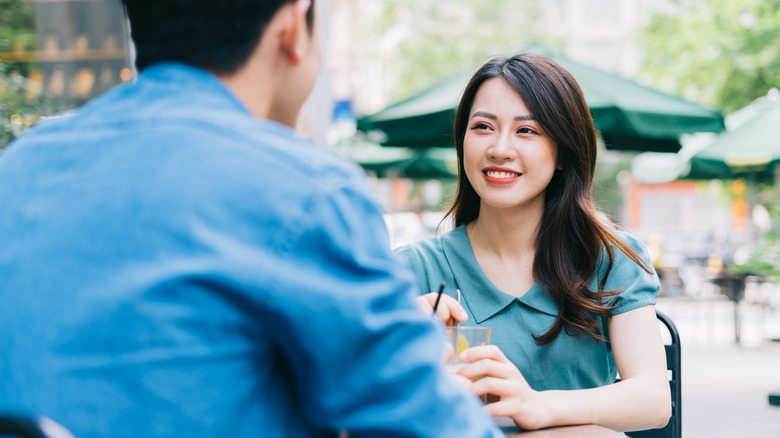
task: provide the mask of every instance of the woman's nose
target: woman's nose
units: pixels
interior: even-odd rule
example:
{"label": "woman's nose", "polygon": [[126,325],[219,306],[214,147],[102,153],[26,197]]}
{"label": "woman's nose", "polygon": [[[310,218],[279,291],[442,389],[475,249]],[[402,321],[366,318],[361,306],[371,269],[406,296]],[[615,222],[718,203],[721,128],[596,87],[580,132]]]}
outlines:
{"label": "woman's nose", "polygon": [[495,137],[495,141],[491,145],[487,152],[490,157],[496,160],[503,161],[507,160],[512,158],[512,147],[511,142],[507,135],[503,133]]}

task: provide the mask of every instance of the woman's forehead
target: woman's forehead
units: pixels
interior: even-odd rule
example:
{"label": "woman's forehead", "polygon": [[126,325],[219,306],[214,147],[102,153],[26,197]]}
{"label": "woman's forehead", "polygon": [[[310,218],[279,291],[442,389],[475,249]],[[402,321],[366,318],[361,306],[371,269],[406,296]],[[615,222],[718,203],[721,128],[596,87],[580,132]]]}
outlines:
{"label": "woman's forehead", "polygon": [[470,115],[473,115],[478,112],[489,112],[498,111],[514,113],[513,116],[526,116],[532,114],[520,94],[502,77],[494,77],[483,82],[478,89],[471,107]]}

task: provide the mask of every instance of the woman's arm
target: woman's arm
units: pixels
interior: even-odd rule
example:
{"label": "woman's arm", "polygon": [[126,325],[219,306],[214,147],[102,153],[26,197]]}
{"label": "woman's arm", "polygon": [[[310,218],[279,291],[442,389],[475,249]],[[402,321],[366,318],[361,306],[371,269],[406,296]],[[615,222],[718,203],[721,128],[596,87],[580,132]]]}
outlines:
{"label": "woman's arm", "polygon": [[487,409],[494,416],[510,416],[521,428],[532,429],[561,425],[596,424],[623,431],[664,427],[671,415],[671,399],[665,361],[665,355],[653,305],[649,305],[613,316],[609,322],[608,327],[614,357],[622,382],[601,387],[583,390],[569,390],[533,391],[518,370],[496,346],[478,347],[468,350],[462,360],[475,363],[461,369],[460,373],[474,381],[472,389],[477,395],[492,394],[500,396],[500,401],[488,405]]}

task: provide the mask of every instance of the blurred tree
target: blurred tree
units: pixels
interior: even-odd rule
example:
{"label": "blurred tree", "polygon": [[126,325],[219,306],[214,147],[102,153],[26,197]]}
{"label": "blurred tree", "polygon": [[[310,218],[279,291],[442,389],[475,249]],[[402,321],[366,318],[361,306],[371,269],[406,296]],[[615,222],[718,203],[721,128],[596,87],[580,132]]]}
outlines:
{"label": "blurred tree", "polygon": [[504,55],[518,49],[532,40],[539,32],[540,0],[451,0],[444,2],[440,0],[380,0],[358,29],[359,38],[365,45],[365,57],[370,60],[379,60],[385,67],[395,69],[390,76],[393,80],[385,97],[390,102],[397,100],[456,73],[498,55]]}
{"label": "blurred tree", "polygon": [[33,2],[22,0],[0,0],[0,61],[6,61],[6,72],[23,69],[27,66],[21,62],[9,62],[3,54],[11,54],[32,51],[36,50],[36,35],[34,15],[34,7]]}
{"label": "blurred tree", "polygon": [[12,122],[11,117],[17,113],[20,106],[26,104],[25,94],[23,85],[24,79],[20,74],[27,73],[28,66],[24,63],[13,61],[15,53],[35,50],[36,44],[35,26],[32,2],[21,0],[0,0],[0,150],[16,137],[21,131],[22,121],[21,117],[15,117]]}
{"label": "blurred tree", "polygon": [[9,72],[7,64],[0,61],[0,151],[6,146],[25,131],[31,127],[43,117],[49,116],[71,107],[58,100],[48,99],[42,95],[32,95],[28,92],[27,85],[28,80],[15,69]]}
{"label": "blurred tree", "polygon": [[741,273],[772,277],[776,280],[780,277],[780,209],[774,204],[769,204],[767,209],[771,220],[771,227],[763,232],[761,237],[750,250],[747,259],[741,263],[736,263],[728,267],[729,274],[739,274]]}
{"label": "blurred tree", "polygon": [[34,50],[36,45],[35,25],[32,2],[23,0],[0,0],[0,52],[18,51],[25,50]]}
{"label": "blurred tree", "polygon": [[41,118],[61,111],[69,107],[62,103],[48,98],[36,92],[31,92],[28,76],[32,71],[40,68],[39,62],[23,60],[22,53],[35,51],[37,47],[37,38],[35,25],[34,2],[27,0],[0,0],[0,150],[33,125]]}
{"label": "blurred tree", "polygon": [[640,36],[640,42],[645,54],[639,79],[667,92],[678,94],[689,100],[721,108],[728,113],[747,105],[773,87],[780,85],[780,51],[776,50],[780,31],[780,0],[692,0],[679,3],[679,9],[674,13],[668,14],[658,13],[654,14]]}

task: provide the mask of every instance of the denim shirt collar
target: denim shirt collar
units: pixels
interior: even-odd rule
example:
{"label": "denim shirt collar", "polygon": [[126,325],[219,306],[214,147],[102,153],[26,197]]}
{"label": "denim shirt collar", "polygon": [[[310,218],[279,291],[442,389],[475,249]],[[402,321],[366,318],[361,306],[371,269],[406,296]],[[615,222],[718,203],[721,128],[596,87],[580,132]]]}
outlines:
{"label": "denim shirt collar", "polygon": [[465,225],[461,225],[442,238],[442,248],[462,295],[464,305],[472,314],[476,323],[481,323],[497,314],[514,302],[553,316],[557,316],[559,312],[558,307],[554,300],[535,283],[524,295],[518,298],[505,293],[498,289],[483,272],[480,268],[472,249],[468,236]]}
{"label": "denim shirt collar", "polygon": [[226,85],[223,81],[213,74],[201,68],[186,64],[174,62],[162,62],[148,66],[142,71],[137,80],[135,86],[146,90],[146,96],[154,96],[158,90],[169,93],[173,92],[180,98],[193,102],[190,106],[176,108],[176,114],[166,114],[170,116],[182,117],[197,121],[202,121],[219,125],[226,128],[234,128],[243,132],[253,131],[260,123],[266,130],[284,135],[298,135],[292,128],[272,120],[257,118],[241,100]]}
{"label": "denim shirt collar", "polygon": [[167,82],[167,85],[189,90],[201,94],[207,94],[215,97],[224,105],[251,116],[251,112],[241,100],[215,75],[201,68],[183,63],[171,62],[161,62],[149,66],[142,71],[138,79],[139,82],[147,81],[160,82]]}

